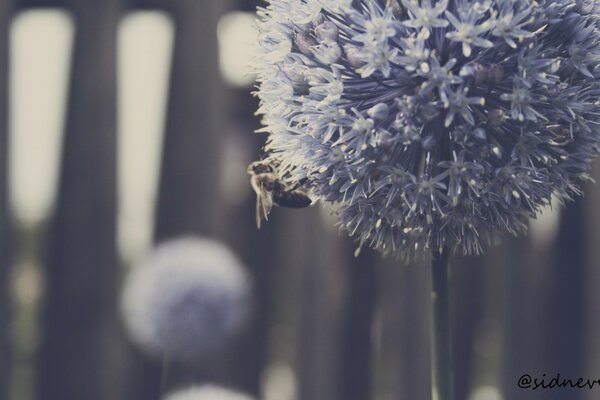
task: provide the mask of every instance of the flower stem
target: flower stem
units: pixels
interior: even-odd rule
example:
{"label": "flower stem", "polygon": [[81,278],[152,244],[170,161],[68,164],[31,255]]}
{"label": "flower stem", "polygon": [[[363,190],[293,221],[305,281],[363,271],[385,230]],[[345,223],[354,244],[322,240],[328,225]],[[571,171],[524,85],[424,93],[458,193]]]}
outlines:
{"label": "flower stem", "polygon": [[432,359],[432,372],[438,400],[453,400],[453,384],[452,361],[450,315],[449,286],[449,255],[448,249],[444,248],[441,252],[433,254],[432,267],[432,296],[433,318]]}

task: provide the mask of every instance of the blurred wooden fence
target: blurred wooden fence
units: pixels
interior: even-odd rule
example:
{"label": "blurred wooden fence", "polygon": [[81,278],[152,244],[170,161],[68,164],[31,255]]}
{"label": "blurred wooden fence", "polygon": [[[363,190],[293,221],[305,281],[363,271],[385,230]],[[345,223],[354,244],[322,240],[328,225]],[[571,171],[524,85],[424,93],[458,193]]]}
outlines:
{"label": "blurred wooden fence", "polygon": [[8,109],[8,39],[9,25],[13,7],[12,0],[0,2],[0,398],[7,398],[10,387],[9,377],[12,354],[12,347],[9,339],[10,335],[10,312],[11,307],[9,290],[10,286],[10,267],[12,263],[11,257],[12,253],[10,243],[12,231],[12,224],[8,210],[8,123],[7,119]]}
{"label": "blurred wooden fence", "polygon": [[[248,161],[258,156],[264,138],[251,133],[259,124],[253,115],[256,105],[246,90],[228,88],[218,75],[216,27],[219,16],[232,9],[255,9],[252,1],[148,0],[25,0],[0,0],[0,399],[9,399],[12,332],[10,326],[10,270],[15,232],[7,205],[7,132],[8,32],[12,15],[27,7],[68,7],[75,21],[76,33],[57,205],[47,231],[44,258],[45,292],[36,369],[36,398],[40,400],[158,400],[165,388],[161,367],[129,347],[118,322],[117,301],[122,272],[116,248],[116,28],[123,13],[142,8],[161,9],[173,15],[176,31],[155,229],[156,241],[189,233],[212,236],[228,241],[248,265],[257,282],[257,319],[245,340],[211,369],[191,373],[196,379],[223,383],[260,396],[276,365],[289,365],[295,371],[297,400],[427,400],[431,396],[429,341],[429,274],[428,265],[400,265],[367,251],[360,258],[352,258],[353,243],[338,234],[319,207],[301,211],[277,210],[268,224],[258,233],[254,226],[254,197],[248,196],[240,207],[222,201],[220,170],[224,146],[231,140],[248,149]],[[537,248],[527,239],[508,239],[481,258],[456,258],[452,264],[456,400],[467,400],[473,388],[484,385],[499,388],[506,399],[593,399],[598,391],[526,391],[517,387],[517,379],[524,373],[535,375],[600,378],[600,350],[599,189],[588,186],[586,198],[573,203],[563,215],[556,241]],[[166,387],[191,379],[182,370]]]}

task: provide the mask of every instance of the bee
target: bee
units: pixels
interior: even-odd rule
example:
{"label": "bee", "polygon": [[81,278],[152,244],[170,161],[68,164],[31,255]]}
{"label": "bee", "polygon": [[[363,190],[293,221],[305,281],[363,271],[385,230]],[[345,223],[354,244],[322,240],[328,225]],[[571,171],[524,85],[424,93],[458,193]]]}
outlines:
{"label": "bee", "polygon": [[305,208],[312,204],[312,200],[308,195],[307,191],[301,187],[303,182],[290,186],[282,182],[277,170],[279,163],[277,159],[266,159],[254,162],[248,167],[248,172],[251,177],[251,184],[257,196],[256,209],[256,219],[257,227],[260,228],[262,220],[268,220],[268,216],[273,206],[274,205],[287,208]]}

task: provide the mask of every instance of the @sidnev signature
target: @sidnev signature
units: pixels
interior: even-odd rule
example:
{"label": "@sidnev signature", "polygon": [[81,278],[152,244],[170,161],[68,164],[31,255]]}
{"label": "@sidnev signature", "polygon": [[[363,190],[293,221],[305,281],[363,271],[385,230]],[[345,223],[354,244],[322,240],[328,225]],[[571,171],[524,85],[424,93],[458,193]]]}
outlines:
{"label": "@sidnev signature", "polygon": [[536,390],[541,389],[567,388],[580,389],[600,389],[600,379],[592,379],[579,377],[577,378],[562,378],[558,372],[555,376],[548,376],[544,374],[540,377],[533,377],[529,374],[525,374],[521,375],[517,383],[518,387],[522,389]]}

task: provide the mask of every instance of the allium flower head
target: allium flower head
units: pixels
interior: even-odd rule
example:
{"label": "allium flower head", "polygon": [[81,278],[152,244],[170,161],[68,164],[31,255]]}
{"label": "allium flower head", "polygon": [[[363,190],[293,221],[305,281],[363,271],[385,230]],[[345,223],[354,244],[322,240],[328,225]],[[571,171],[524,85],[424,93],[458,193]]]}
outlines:
{"label": "allium flower head", "polygon": [[301,183],[318,198],[336,205],[341,226],[365,245],[408,257],[427,248],[437,250],[445,245],[469,253],[480,253],[482,242],[491,242],[497,231],[524,232],[527,222],[554,198],[562,202],[579,193],[578,185],[587,178],[590,160],[598,154],[600,135],[600,6],[593,0],[269,0],[269,6],[259,10],[262,53],[257,62],[260,108],[268,138],[265,157],[279,160],[279,175],[291,186]]}
{"label": "allium flower head", "polygon": [[212,240],[189,237],[175,240],[161,244],[149,254],[145,261],[130,274],[125,286],[122,301],[124,321],[133,340],[145,350],[151,353],[186,362],[201,362],[214,356],[226,347],[245,326],[251,310],[251,285],[245,270],[235,255],[221,243]]}
{"label": "allium flower head", "polygon": [[253,400],[252,398],[246,395],[213,385],[206,385],[204,386],[196,387],[179,391],[169,395],[164,400]]}

